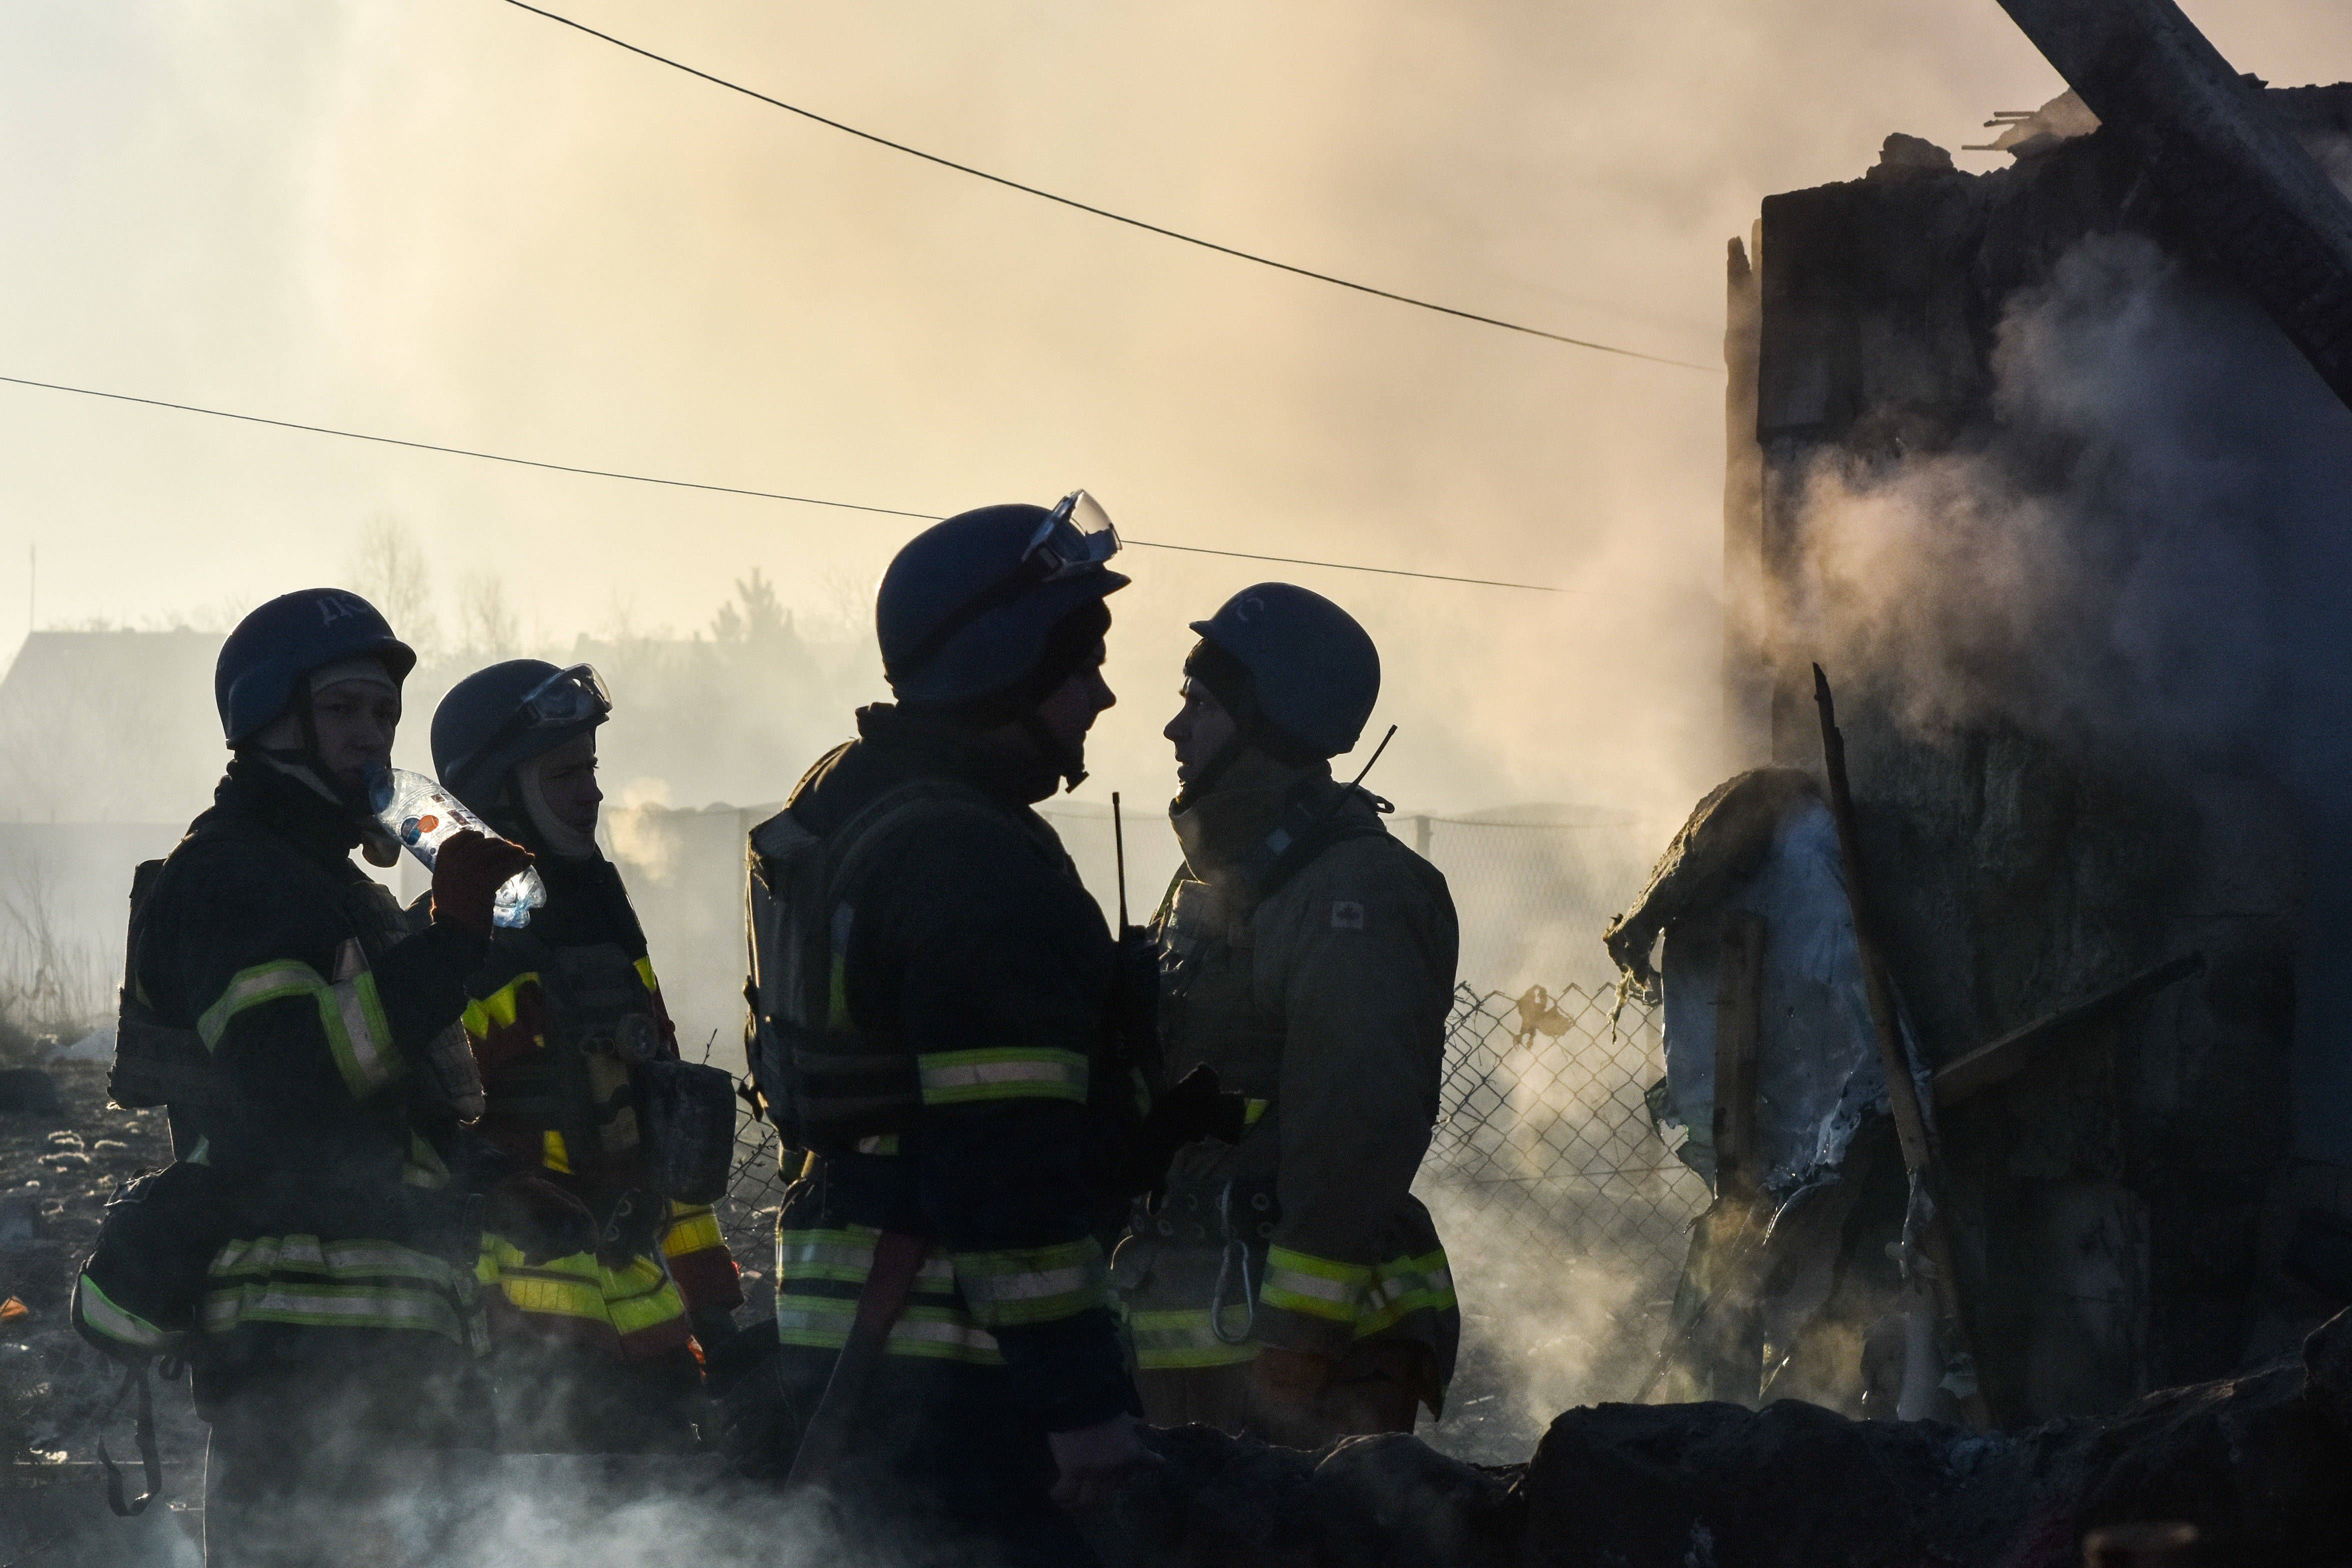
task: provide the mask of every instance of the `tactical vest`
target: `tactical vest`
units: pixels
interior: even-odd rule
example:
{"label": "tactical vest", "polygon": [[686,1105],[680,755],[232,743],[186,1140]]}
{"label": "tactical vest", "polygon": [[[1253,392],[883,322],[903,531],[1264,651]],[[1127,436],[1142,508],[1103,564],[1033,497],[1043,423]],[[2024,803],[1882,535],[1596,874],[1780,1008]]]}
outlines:
{"label": "tactical vest", "polygon": [[533,977],[541,1010],[539,1050],[494,1065],[484,1080],[486,1114],[508,1124],[559,1134],[572,1173],[586,1178],[621,1170],[680,1203],[709,1203],[722,1194],[732,1149],[734,1099],[732,1082],[721,1069],[679,1061],[667,1052],[653,993],[637,961],[614,944],[554,947],[521,931],[501,931],[495,939],[499,954],[515,970],[509,989]]}
{"label": "tactical vest", "polygon": [[901,1041],[870,1035],[852,1025],[844,971],[855,913],[843,895],[858,871],[893,834],[918,821],[961,815],[980,823],[1001,823],[1003,813],[977,789],[953,780],[919,779],[886,790],[829,836],[810,833],[788,808],[751,831],[748,849],[747,930],[750,965],[746,1051],[757,1095],[786,1146],[830,1155],[855,1151],[861,1141],[908,1132],[919,1118],[922,1099],[916,1061]]}

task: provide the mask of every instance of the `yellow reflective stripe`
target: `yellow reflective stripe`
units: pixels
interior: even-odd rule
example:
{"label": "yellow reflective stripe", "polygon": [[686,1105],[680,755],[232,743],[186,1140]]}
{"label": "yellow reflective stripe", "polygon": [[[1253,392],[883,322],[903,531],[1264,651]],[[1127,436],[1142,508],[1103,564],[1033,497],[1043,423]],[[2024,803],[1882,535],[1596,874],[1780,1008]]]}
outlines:
{"label": "yellow reflective stripe", "polygon": [[542,1135],[542,1163],[545,1168],[562,1174],[572,1174],[572,1167],[568,1158],[568,1148],[562,1134],[552,1129],[546,1129]]}
{"label": "yellow reflective stripe", "polygon": [[[862,1284],[872,1268],[877,1231],[867,1229],[797,1229],[779,1232],[776,1270],[780,1285],[793,1281],[817,1280]],[[953,1260],[934,1251],[927,1255],[919,1269],[914,1289],[942,1294],[952,1292],[956,1281]]]}
{"label": "yellow reflective stripe", "polygon": [[305,1326],[409,1330],[433,1333],[463,1343],[469,1338],[467,1325],[446,1293],[406,1288],[274,1281],[234,1285],[212,1290],[205,1301],[203,1320],[206,1333],[224,1334],[247,1322],[274,1322]]}
{"label": "yellow reflective stripe", "polygon": [[1104,1304],[1108,1299],[1108,1266],[1099,1244],[1091,1236],[1077,1241],[1032,1249],[960,1252],[953,1255],[954,1276],[975,1322],[990,1328],[1056,1321]]}
{"label": "yellow reflective stripe", "polygon": [[1167,1370],[1234,1364],[1255,1359],[1260,1347],[1254,1340],[1232,1345],[1217,1338],[1206,1307],[1175,1309],[1129,1310],[1125,1315],[1139,1367]]}
{"label": "yellow reflective stripe", "polygon": [[1088,1092],[1088,1062],[1083,1053],[1045,1048],[1005,1047],[969,1051],[924,1053],[917,1057],[923,1104],[932,1106],[1030,1098],[1061,1099],[1084,1103]]}
{"label": "yellow reflective stripe", "polygon": [[900,1134],[889,1134],[859,1138],[855,1146],[855,1152],[863,1155],[896,1157],[901,1151]]}
{"label": "yellow reflective stripe", "polygon": [[[888,1354],[960,1360],[985,1364],[1002,1364],[1003,1357],[994,1336],[952,1308],[912,1302],[893,1325],[884,1346]],[[856,1305],[854,1300],[782,1294],[777,1298],[776,1317],[779,1343],[808,1348],[837,1349],[845,1344]]]}
{"label": "yellow reflective stripe", "polygon": [[1281,1247],[1270,1248],[1260,1298],[1265,1305],[1351,1324],[1358,1316],[1358,1300],[1373,1276],[1371,1267],[1323,1259]]}
{"label": "yellow reflective stripe", "polygon": [[215,1050],[235,1017],[248,1009],[295,996],[310,996],[318,1008],[321,1027],[344,1082],[355,1098],[365,1098],[399,1078],[405,1067],[394,1047],[372,972],[330,986],[310,966],[289,960],[257,966],[239,972],[198,1019],[198,1032],[209,1050]]}
{"label": "yellow reflective stripe", "polygon": [[648,956],[635,960],[635,970],[649,995],[659,997],[660,986]]}
{"label": "yellow reflective stripe", "polygon": [[513,1027],[519,1018],[519,994],[523,987],[538,985],[540,977],[535,970],[517,976],[488,997],[469,1000],[463,1016],[463,1023],[468,1033],[478,1039],[487,1038],[493,1029]]}
{"label": "yellow reflective stripe", "polygon": [[446,1164],[438,1153],[421,1134],[412,1132],[409,1153],[404,1162],[400,1181],[404,1185],[432,1190],[446,1188],[450,1185],[451,1176]]}
{"label": "yellow reflective stripe", "polygon": [[463,1278],[461,1270],[441,1259],[394,1242],[364,1239],[322,1242],[314,1235],[295,1233],[287,1236],[240,1239],[223,1245],[209,1265],[207,1273],[216,1280],[263,1279],[288,1273],[318,1275],[330,1280],[402,1278],[431,1287],[446,1287]]}
{"label": "yellow reflective stripe", "polygon": [[1270,1102],[1263,1098],[1250,1097],[1244,1101],[1244,1126],[1255,1126],[1268,1108]]}
{"label": "yellow reflective stripe", "polygon": [[662,1237],[661,1248],[665,1256],[673,1258],[723,1246],[723,1237],[714,1211],[707,1206],[689,1206],[672,1203],[671,1222]]}
{"label": "yellow reflective stripe", "polygon": [[1355,1332],[1360,1338],[1388,1329],[1413,1312],[1424,1310],[1441,1312],[1454,1310],[1458,1305],[1446,1255],[1441,1249],[1417,1258],[1402,1259],[1376,1267],[1359,1312]]}
{"label": "yellow reflective stripe", "polygon": [[832,960],[828,991],[827,1029],[837,1032],[850,1027],[849,1008],[846,1000],[845,959],[840,949],[844,945],[836,940],[836,950]]}
{"label": "yellow reflective stripe", "polygon": [[164,1330],[112,1301],[89,1274],[83,1273],[78,1278],[72,1311],[79,1323],[116,1342],[145,1352],[161,1352],[171,1347],[184,1336]]}
{"label": "yellow reflective stripe", "polygon": [[684,1300],[661,1266],[649,1258],[630,1259],[619,1270],[606,1269],[590,1253],[573,1254],[535,1264],[524,1264],[522,1251],[505,1238],[486,1234],[478,1272],[485,1285],[494,1285],[517,1310],[529,1313],[605,1322],[625,1337],[686,1315]]}

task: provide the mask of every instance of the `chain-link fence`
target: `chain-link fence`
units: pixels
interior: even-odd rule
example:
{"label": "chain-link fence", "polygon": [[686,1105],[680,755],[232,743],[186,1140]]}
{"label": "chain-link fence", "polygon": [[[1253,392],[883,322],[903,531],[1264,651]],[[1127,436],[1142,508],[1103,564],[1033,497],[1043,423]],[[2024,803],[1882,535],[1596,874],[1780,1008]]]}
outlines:
{"label": "chain-link fence", "polygon": [[1661,1042],[1653,1009],[1571,984],[1557,993],[1535,985],[1515,998],[1459,987],[1449,1027],[1440,1117],[1420,1180],[1464,1196],[1477,1246],[1540,1247],[1569,1260],[1599,1257],[1680,1260],[1686,1227],[1709,1198],[1705,1183],[1669,1153],[1648,1113],[1643,1092],[1663,1071]]}

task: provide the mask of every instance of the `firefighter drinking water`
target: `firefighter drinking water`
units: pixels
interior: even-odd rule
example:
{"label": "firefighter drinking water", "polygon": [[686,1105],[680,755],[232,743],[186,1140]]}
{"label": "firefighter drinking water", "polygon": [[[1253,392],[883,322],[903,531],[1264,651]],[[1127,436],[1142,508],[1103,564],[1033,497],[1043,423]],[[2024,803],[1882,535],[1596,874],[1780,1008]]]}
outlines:
{"label": "firefighter drinking water", "polygon": [[1333,779],[1328,758],[1353,748],[1378,697],[1380,664],[1371,639],[1346,611],[1305,589],[1273,582],[1244,590],[1204,622],[1184,668],[1181,708],[1164,732],[1175,747],[1181,789],[1171,809],[1185,866],[1154,924],[1164,952],[1158,1021],[1170,1077],[1205,1064],[1246,1098],[1246,1130],[1236,1147],[1198,1142],[1178,1154],[1162,1195],[1139,1206],[1113,1270],[1135,1346],[1145,1410],[1155,1424],[1202,1423],[1310,1448],[1346,1434],[1412,1430],[1419,1406],[1439,1412],[1459,1339],[1459,1316],[1445,1256],[1425,1208],[1408,1193],[1433,1125],[1458,941],[1455,914],[1442,874],[1385,832],[1379,798]]}
{"label": "firefighter drinking water", "polygon": [[121,1358],[185,1357],[210,1437],[205,1486],[205,1554],[215,1567],[436,1561],[434,1498],[457,1448],[487,1443],[471,1370],[482,1335],[475,1202],[454,1187],[446,1156],[459,1135],[464,982],[488,955],[495,891],[531,859],[521,848],[475,833],[442,844],[425,921],[413,923],[349,857],[364,841],[380,865],[398,852],[373,821],[368,780],[387,764],[414,653],[358,595],[320,588],[276,598],[244,618],[220,651],[215,689],[231,758],[213,802],[165,861],[142,865],[135,881],[112,1092],[123,1104],[168,1105],[176,1164],[120,1194],[76,1291],[75,1321],[84,1335]]}
{"label": "firefighter drinking water", "polygon": [[662,1134],[715,1140],[721,1170],[732,1140],[732,1088],[717,1071],[719,1115],[700,1129],[675,1129],[660,1120],[662,1077],[685,1071],[642,929],[616,868],[597,848],[596,731],[610,716],[611,700],[593,669],[522,659],[494,664],[460,681],[441,702],[431,729],[436,768],[444,786],[502,835],[532,850],[547,897],[524,927],[495,932],[488,961],[472,976],[464,1019],[483,1082],[485,1108],[478,1128],[503,1162],[488,1188],[482,1271],[492,1347],[490,1367],[500,1446],[514,1451],[631,1452],[688,1449],[704,1414],[695,1340],[717,1365],[734,1349],[740,1280],[710,1207],[665,1189]]}

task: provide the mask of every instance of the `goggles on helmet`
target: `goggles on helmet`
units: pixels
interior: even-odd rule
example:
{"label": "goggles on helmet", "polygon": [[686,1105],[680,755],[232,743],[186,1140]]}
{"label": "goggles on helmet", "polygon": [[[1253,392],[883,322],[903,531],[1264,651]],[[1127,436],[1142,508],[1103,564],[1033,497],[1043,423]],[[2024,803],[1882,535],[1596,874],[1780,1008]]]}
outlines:
{"label": "goggles on helmet", "polygon": [[1105,509],[1086,490],[1077,489],[1066,496],[1036,527],[1013,572],[950,613],[893,664],[893,672],[900,676],[923,667],[953,637],[981,617],[1019,599],[1047,583],[1066,580],[1103,567],[1120,549],[1120,540]]}
{"label": "goggles on helmet", "polygon": [[1024,564],[1045,568],[1043,581],[1058,580],[1106,564],[1121,548],[1115,527],[1102,506],[1083,487],[1066,495],[1039,525],[1024,552]]}
{"label": "goggles on helmet", "polygon": [[521,696],[514,712],[477,747],[449,767],[445,782],[455,785],[478,760],[520,735],[532,730],[576,725],[604,718],[613,706],[607,685],[591,664],[582,664],[554,672]]}

